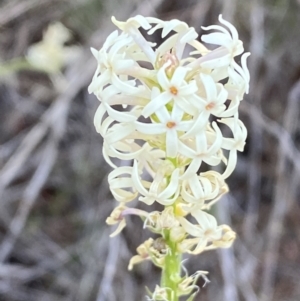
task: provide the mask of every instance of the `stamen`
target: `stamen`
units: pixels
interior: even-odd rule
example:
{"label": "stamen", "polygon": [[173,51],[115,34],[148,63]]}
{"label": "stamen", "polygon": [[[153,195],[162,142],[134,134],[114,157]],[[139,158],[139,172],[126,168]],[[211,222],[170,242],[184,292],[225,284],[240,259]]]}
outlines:
{"label": "stamen", "polygon": [[172,128],[176,126],[176,123],[172,121],[168,121],[170,122],[167,122],[166,126],[171,129]]}
{"label": "stamen", "polygon": [[205,107],[206,110],[210,110],[214,108],[215,107],[215,103],[211,102],[212,103],[207,104]]}
{"label": "stamen", "polygon": [[177,95],[178,93],[178,91],[176,87],[172,86],[171,88],[170,86],[170,91],[173,95]]}

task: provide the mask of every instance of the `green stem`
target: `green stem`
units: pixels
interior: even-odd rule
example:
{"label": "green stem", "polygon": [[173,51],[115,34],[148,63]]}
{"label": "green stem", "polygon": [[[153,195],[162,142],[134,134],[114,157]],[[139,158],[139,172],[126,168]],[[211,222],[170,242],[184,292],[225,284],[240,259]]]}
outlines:
{"label": "green stem", "polygon": [[178,283],[179,283],[181,279],[180,275],[181,269],[181,254],[178,253],[176,249],[177,249],[176,242],[171,241],[169,234],[169,231],[166,231],[164,237],[165,235],[165,239],[166,243],[169,247],[169,253],[166,255],[165,260],[165,264],[163,270],[162,269],[161,287],[164,287],[169,288],[168,291],[168,300],[171,301],[177,301],[179,300],[178,291]]}

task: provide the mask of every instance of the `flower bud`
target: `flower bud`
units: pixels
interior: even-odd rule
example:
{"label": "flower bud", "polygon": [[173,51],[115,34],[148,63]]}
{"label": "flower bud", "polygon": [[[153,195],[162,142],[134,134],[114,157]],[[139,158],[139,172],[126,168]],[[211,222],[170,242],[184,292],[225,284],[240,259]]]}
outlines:
{"label": "flower bud", "polygon": [[182,227],[179,226],[171,228],[170,233],[170,240],[174,242],[178,242],[182,240],[183,240],[186,235],[186,233],[184,229]]}
{"label": "flower bud", "polygon": [[179,65],[179,61],[175,53],[175,50],[173,49],[172,48],[171,52],[167,52],[161,56],[156,59],[155,65],[156,69],[160,69],[161,68],[166,64],[167,64],[165,71],[168,77],[171,78],[175,70]]}
{"label": "flower bud", "polygon": [[219,226],[222,227],[222,235],[221,239],[212,242],[215,247],[222,248],[227,248],[231,247],[232,244],[236,237],[236,234],[230,227],[226,225]]}

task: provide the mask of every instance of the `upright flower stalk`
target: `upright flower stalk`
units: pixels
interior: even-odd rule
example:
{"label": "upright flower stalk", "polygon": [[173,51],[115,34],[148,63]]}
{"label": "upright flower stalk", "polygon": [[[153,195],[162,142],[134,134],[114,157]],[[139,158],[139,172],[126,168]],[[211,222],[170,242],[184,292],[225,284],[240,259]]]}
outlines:
{"label": "upright flower stalk", "polygon": [[[178,20],[164,21],[154,18],[139,15],[122,22],[112,18],[113,23],[120,29],[110,34],[99,51],[92,49],[98,65],[89,89],[100,101],[94,120],[96,130],[104,137],[103,150],[104,158],[113,169],[108,178],[110,189],[118,204],[106,221],[110,225],[117,225],[111,236],[117,235],[126,225],[127,215],[138,215],[144,220],[144,227],[155,233],[154,238],[149,238],[137,248],[137,254],[129,261],[129,270],[142,261],[149,260],[162,269],[161,283],[150,293],[150,300],[178,301],[183,295],[189,301],[193,299],[198,290],[196,283],[199,277],[203,277],[207,282],[206,272],[200,271],[190,276],[182,265],[182,255],[186,253],[196,255],[208,250],[230,247],[236,236],[228,225],[218,225],[215,217],[207,212],[228,190],[225,180],[234,170],[237,160],[237,151],[243,151],[247,131],[238,114],[239,103],[249,88],[249,73],[246,63],[249,53],[244,53],[243,45],[234,26],[220,16],[219,20],[222,26],[216,25],[202,28],[209,33],[201,37],[202,42],[214,45],[213,50],[208,49],[205,45],[197,40],[198,35],[193,28]],[[130,203],[136,199],[150,206],[156,202],[163,206],[162,211],[145,211],[130,207]],[[146,39],[155,33],[164,41],[159,45]],[[211,169],[218,164],[223,164],[223,174]],[[235,60],[235,56],[240,56],[240,66]],[[117,166],[119,159],[123,161],[122,166]]]}

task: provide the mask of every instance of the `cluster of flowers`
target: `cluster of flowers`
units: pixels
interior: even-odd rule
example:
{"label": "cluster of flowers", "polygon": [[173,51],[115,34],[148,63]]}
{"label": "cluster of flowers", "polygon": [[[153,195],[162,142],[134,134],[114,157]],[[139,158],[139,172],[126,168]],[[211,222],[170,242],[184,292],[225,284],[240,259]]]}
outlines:
{"label": "cluster of flowers", "polygon": [[[206,31],[214,31],[200,37],[204,43],[215,45],[213,50],[209,50],[205,45],[198,41],[195,29],[178,20],[164,21],[155,18],[138,15],[123,22],[111,19],[121,32],[115,31],[109,35],[101,49],[91,51],[99,63],[88,92],[94,93],[101,102],[94,119],[96,130],[104,137],[103,150],[104,159],[115,169],[109,174],[108,180],[112,194],[119,203],[106,222],[111,225],[118,225],[112,236],[118,234],[126,225],[125,216],[132,214],[141,216],[145,227],[162,236],[157,239],[149,239],[138,247],[136,256],[131,259],[129,269],[141,261],[150,260],[156,265],[166,270],[166,256],[186,253],[198,254],[206,250],[231,246],[236,234],[226,225],[218,225],[215,217],[206,211],[228,190],[225,180],[235,168],[237,159],[237,151],[243,151],[247,132],[238,115],[238,106],[249,87],[249,72],[245,61],[250,53],[244,53],[243,45],[234,26],[220,16],[219,20],[224,26],[215,25],[202,28]],[[190,294],[195,286],[195,282],[200,275],[204,276],[205,272],[199,272],[191,276],[177,276],[177,296]],[[150,206],[155,202],[165,206],[162,211],[149,212],[129,207],[129,203],[136,199]],[[157,286],[152,296],[152,300],[171,300],[170,287]],[[159,34],[163,42],[158,46],[144,38],[154,34]],[[216,166],[222,163],[225,167],[222,174],[212,170],[209,166]],[[122,166],[116,166],[112,158],[122,159]],[[235,62],[235,56],[240,56],[240,65]],[[199,172],[200,168],[207,168],[207,171]]]}

